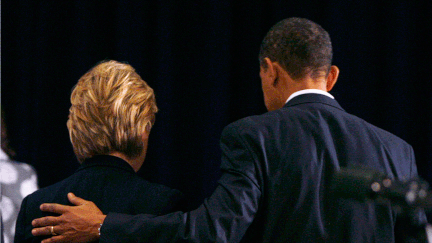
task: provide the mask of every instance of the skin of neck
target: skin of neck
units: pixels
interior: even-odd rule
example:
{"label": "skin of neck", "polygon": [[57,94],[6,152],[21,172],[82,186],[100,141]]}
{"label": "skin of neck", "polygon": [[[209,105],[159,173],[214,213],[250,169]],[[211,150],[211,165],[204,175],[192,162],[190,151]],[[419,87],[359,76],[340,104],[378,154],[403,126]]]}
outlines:
{"label": "skin of neck", "polygon": [[284,70],[283,70],[279,79],[281,80],[281,85],[279,85],[278,90],[280,90],[280,95],[283,101],[285,101],[294,93],[301,90],[310,89],[316,89],[326,91],[328,91],[326,86],[326,82],[325,77],[321,77],[316,79],[314,79],[309,75],[301,79],[296,80],[292,79],[288,73]]}

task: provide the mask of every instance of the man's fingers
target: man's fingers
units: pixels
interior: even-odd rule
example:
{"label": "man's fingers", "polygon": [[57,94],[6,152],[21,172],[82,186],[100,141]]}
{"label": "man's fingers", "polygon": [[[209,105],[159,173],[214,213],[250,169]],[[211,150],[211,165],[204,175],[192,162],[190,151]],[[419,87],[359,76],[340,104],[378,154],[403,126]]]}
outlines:
{"label": "man's fingers", "polygon": [[[50,216],[46,216],[48,217],[39,218],[32,221],[32,226],[35,227],[53,226],[59,224],[60,222],[60,221],[59,217]],[[49,230],[51,229],[47,228],[48,230],[48,232],[50,232]],[[44,228],[41,229],[45,230]],[[45,235],[47,234],[42,234]]]}
{"label": "man's fingers", "polygon": [[70,211],[71,206],[67,206],[59,204],[51,203],[45,203],[40,206],[40,210],[46,212],[50,212],[60,214],[62,214],[66,212]]}
{"label": "man's fingers", "polygon": [[47,226],[45,227],[41,227],[32,229],[32,231],[31,231],[34,236],[48,236],[53,235],[51,231],[51,227],[54,227],[53,230],[56,234],[60,235],[60,229],[58,227],[54,226]]}
{"label": "man's fingers", "polygon": [[60,235],[56,236],[54,236],[50,238],[46,239],[40,242],[43,243],[58,243],[67,242],[67,240],[65,239],[66,238]]}
{"label": "man's fingers", "polygon": [[51,235],[51,233],[49,227],[42,227],[40,228],[36,228],[32,229],[32,234],[35,236],[44,236]]}
{"label": "man's fingers", "polygon": [[72,193],[71,192],[67,194],[69,201],[73,204],[77,206],[79,206],[85,204],[89,202],[90,202],[92,201],[88,201],[76,196]]}

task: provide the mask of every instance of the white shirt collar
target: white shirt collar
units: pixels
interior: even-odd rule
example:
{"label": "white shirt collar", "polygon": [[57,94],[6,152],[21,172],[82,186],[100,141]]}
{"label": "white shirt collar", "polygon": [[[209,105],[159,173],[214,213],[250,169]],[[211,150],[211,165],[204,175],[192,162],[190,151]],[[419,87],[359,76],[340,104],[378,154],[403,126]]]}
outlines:
{"label": "white shirt collar", "polygon": [[305,89],[303,90],[302,90],[295,92],[289,96],[289,97],[285,103],[287,103],[292,99],[297,96],[305,94],[313,93],[314,94],[321,94],[329,97],[333,99],[334,99],[334,96],[333,96],[329,93],[325,91],[317,89]]}

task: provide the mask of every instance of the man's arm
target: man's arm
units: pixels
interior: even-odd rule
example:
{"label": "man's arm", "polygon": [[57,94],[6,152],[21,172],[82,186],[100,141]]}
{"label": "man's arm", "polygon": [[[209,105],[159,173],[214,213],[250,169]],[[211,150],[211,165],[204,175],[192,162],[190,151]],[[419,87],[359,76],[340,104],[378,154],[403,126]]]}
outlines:
{"label": "man's arm", "polygon": [[[222,158],[222,176],[214,193],[197,209],[186,213],[178,212],[156,217],[152,215],[129,215],[114,213],[109,213],[102,224],[100,242],[126,242],[130,241],[149,242],[168,242],[186,240],[190,242],[239,242],[257,213],[261,196],[261,190],[257,177],[256,165],[257,159],[251,147],[250,141],[247,141],[239,135],[235,126],[230,126],[224,130],[221,138]],[[49,236],[49,231],[46,227],[54,223],[60,234],[69,234],[62,238],[58,236],[52,237],[50,242],[74,242],[94,240],[99,238],[95,232],[98,221],[94,219],[99,215],[89,211],[85,215],[74,207],[55,205],[49,205],[50,209],[44,204],[41,209],[64,214],[58,218],[52,217],[42,218],[40,222],[36,219],[34,226],[46,226],[41,234]],[[85,227],[90,228],[89,233],[84,231]],[[71,227],[80,228],[79,230],[72,230]],[[90,209],[85,204],[82,208]],[[74,208],[76,214],[70,212]],[[70,216],[65,217],[66,213]]]}
{"label": "man's arm", "polygon": [[41,204],[41,210],[43,211],[61,214],[59,217],[50,216],[36,219],[32,222],[33,227],[39,227],[32,230],[32,234],[35,236],[43,236],[52,235],[51,228],[53,226],[53,231],[56,235],[50,238],[43,240],[42,243],[59,242],[87,242],[94,241],[99,239],[99,229],[105,218],[106,217],[93,202],[87,201],[73,195],[73,193],[69,193],[68,196],[70,202],[77,206],[68,206],[57,204]]}
{"label": "man's arm", "polygon": [[230,175],[224,174],[225,178],[221,178],[220,184],[210,198],[206,199],[204,203],[197,209],[186,213],[178,212],[156,217],[152,215],[130,215],[114,213],[109,213],[106,218],[101,229],[101,235],[100,242],[175,242],[185,240],[188,242],[239,242],[253,220],[257,210],[260,196],[260,191],[255,187],[251,188],[246,185],[243,180],[236,180]]}

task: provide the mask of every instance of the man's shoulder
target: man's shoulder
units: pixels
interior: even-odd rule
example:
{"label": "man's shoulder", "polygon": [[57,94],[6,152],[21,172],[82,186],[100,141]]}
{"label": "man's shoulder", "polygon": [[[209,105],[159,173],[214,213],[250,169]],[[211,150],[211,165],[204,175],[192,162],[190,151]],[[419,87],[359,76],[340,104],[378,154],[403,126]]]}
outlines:
{"label": "man's shoulder", "polygon": [[393,145],[393,146],[399,144],[400,146],[407,147],[411,148],[411,145],[406,141],[397,135],[394,134],[384,129],[370,123],[360,118],[358,119],[360,119],[376,133],[380,137],[382,142],[385,143]]}
{"label": "man's shoulder", "polygon": [[[317,109],[313,107],[309,109],[304,107],[294,106],[284,107],[280,109],[262,114],[245,117],[234,122],[225,127],[222,134],[224,135],[237,134],[255,134],[271,132],[272,134],[283,128],[285,131],[290,130],[293,132],[303,129],[310,129],[312,128],[311,124],[315,124],[323,121],[331,123],[330,120],[337,120],[339,124],[344,123],[344,126],[355,127],[373,132],[384,144],[394,145],[399,143],[399,147],[411,147],[408,143],[398,136],[384,129],[372,124],[365,120],[355,115],[349,113],[341,109],[327,108],[329,107],[319,105]],[[323,116],[331,116],[327,118]]]}
{"label": "man's shoulder", "polygon": [[263,113],[265,114],[259,115],[249,116],[235,121],[226,126],[223,130],[222,135],[235,134],[235,133],[244,132],[250,130],[255,130],[256,132],[256,127],[261,126],[266,122],[266,118],[268,113]]}
{"label": "man's shoulder", "polygon": [[[283,108],[274,111],[268,112],[258,115],[254,115],[242,118],[238,120],[231,123],[224,128],[224,132],[230,132],[234,130],[241,132],[254,131],[258,131],[264,129],[270,129],[280,123],[290,118],[294,118],[295,119],[301,117],[301,110],[296,111],[292,112],[287,112],[286,110],[287,108]],[[288,109],[292,110],[296,108],[288,108]]]}

